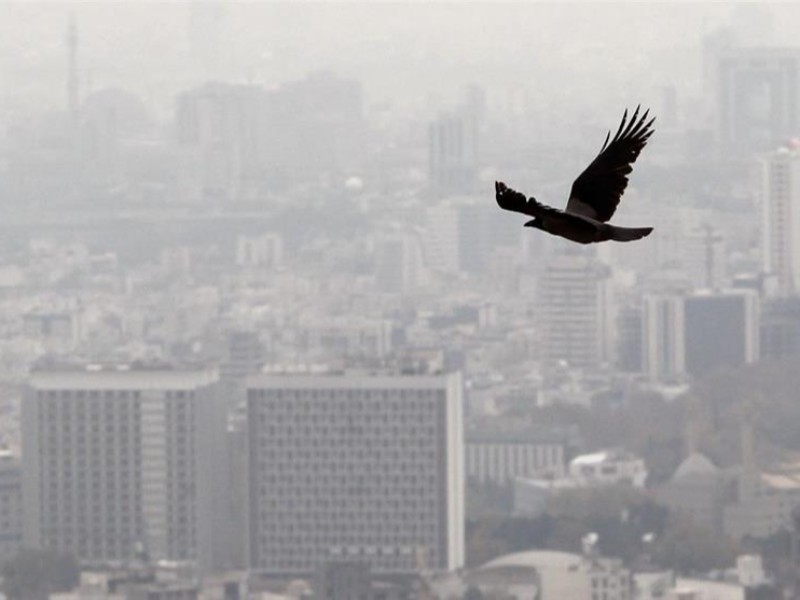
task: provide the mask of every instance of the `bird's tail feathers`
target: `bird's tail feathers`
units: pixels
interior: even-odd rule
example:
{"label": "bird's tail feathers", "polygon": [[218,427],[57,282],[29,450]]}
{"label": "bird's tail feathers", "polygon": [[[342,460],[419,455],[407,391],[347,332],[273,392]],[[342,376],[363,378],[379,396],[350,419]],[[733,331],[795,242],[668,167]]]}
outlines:
{"label": "bird's tail feathers", "polygon": [[652,227],[637,228],[615,227],[614,228],[611,239],[615,241],[626,242],[640,239],[647,236],[653,231]]}

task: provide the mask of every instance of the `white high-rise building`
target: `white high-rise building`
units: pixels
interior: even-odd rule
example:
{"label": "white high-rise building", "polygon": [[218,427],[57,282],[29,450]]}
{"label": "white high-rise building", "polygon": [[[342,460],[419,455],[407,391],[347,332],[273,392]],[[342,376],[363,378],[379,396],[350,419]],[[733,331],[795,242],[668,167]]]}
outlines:
{"label": "white high-rise building", "polygon": [[249,440],[249,567],[268,574],[312,574],[327,562],[345,560],[366,562],[373,571],[385,573],[411,573],[420,569],[451,570],[464,565],[464,492],[462,390],[461,376],[407,376],[356,374],[328,375],[263,375],[250,378],[247,393]]}
{"label": "white high-rise building", "polygon": [[673,381],[684,376],[686,371],[685,338],[684,297],[677,295],[646,295],[642,301],[642,369],[652,380],[663,381]]}
{"label": "white high-rise building", "polygon": [[549,363],[564,361],[571,367],[593,370],[611,362],[613,346],[613,316],[609,268],[590,256],[579,254],[561,254],[553,257],[546,267],[539,284],[539,321],[542,338],[542,358]]}
{"label": "white high-rise building", "polygon": [[218,392],[216,372],[208,370],[148,369],[91,366],[83,367],[55,367],[32,371],[22,407],[24,530],[25,545],[69,552],[85,563],[100,564],[133,559],[138,545],[144,548],[152,560],[162,559],[196,561],[202,568],[215,564],[216,527],[224,527],[217,509],[225,489],[214,480],[224,472],[225,406]]}
{"label": "white high-rise building", "polygon": [[762,161],[763,177],[763,246],[762,250],[764,271],[775,279],[775,294],[785,296],[800,293],[800,148],[788,149],[784,148],[769,155]]}

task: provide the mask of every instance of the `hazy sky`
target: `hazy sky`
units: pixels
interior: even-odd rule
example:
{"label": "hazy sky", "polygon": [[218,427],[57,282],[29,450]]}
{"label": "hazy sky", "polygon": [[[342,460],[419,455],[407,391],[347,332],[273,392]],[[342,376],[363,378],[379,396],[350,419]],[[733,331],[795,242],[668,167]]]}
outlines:
{"label": "hazy sky", "polygon": [[643,94],[665,83],[695,81],[699,68],[701,36],[729,23],[753,44],[788,44],[800,38],[800,4],[770,3],[594,3],[407,2],[401,3],[277,2],[25,2],[0,3],[0,104],[6,112],[41,106],[62,107],[66,66],[65,33],[69,13],[75,14],[80,34],[79,66],[82,92],[110,86],[128,87],[152,102],[167,107],[176,91],[208,78],[276,85],[312,70],[330,69],[363,81],[369,101],[438,101],[456,93],[460,86],[473,81],[493,89],[519,87],[535,93],[572,96],[620,90],[620,96]]}

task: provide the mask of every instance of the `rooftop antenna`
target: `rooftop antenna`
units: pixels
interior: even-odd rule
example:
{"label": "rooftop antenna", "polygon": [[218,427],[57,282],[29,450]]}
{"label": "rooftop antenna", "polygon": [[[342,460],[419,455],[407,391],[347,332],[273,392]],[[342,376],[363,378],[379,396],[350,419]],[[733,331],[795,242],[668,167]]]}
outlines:
{"label": "rooftop antenna", "polygon": [[74,121],[76,119],[78,107],[78,84],[77,63],[78,41],[78,34],[75,14],[72,11],[69,15],[67,31],[68,67],[67,88],[67,95],[68,109],[70,116]]}

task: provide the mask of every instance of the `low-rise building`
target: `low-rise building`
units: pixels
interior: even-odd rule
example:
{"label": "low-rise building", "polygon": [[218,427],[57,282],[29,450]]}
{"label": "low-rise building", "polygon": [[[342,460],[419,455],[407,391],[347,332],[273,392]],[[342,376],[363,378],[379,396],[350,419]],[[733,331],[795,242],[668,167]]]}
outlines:
{"label": "low-rise building", "polygon": [[481,483],[491,482],[500,485],[508,485],[517,477],[529,477],[539,475],[563,476],[565,472],[565,457],[567,442],[566,436],[546,431],[527,430],[529,431],[499,432],[475,431],[466,433],[465,461],[467,479]]}
{"label": "low-rise building", "polygon": [[583,486],[590,486],[614,484],[626,484],[638,488],[644,488],[647,477],[647,470],[643,459],[623,450],[615,449],[577,456],[569,464],[569,476]]}

